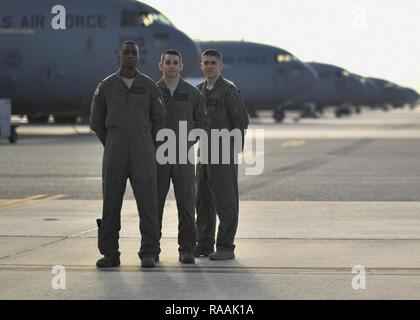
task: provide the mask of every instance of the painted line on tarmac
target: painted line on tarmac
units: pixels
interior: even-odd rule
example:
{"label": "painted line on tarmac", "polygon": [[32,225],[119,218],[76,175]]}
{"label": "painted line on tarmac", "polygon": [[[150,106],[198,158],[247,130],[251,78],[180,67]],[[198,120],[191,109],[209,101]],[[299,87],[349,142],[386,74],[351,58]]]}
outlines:
{"label": "painted line on tarmac", "polygon": [[[141,271],[145,272],[162,273],[242,273],[265,274],[333,274],[352,275],[352,268],[344,268],[340,267],[334,268],[302,267],[234,267],[212,266],[162,266],[158,264],[156,268],[146,269],[142,268],[138,265],[122,266],[114,268],[100,269],[93,265],[63,265],[67,271],[89,271],[112,272],[137,272]],[[365,268],[367,274],[374,275],[420,276],[420,268]],[[55,265],[41,265],[21,264],[17,265],[11,264],[0,265],[0,270],[19,271],[36,271],[51,270]]]}
{"label": "painted line on tarmac", "polygon": [[62,199],[67,196],[64,194],[59,194],[57,195],[51,196],[40,200],[44,201],[47,200],[53,200]]}
{"label": "painted line on tarmac", "polygon": [[36,195],[31,196],[24,198],[5,201],[0,203],[0,211],[4,211],[4,210],[21,206],[30,204],[36,202],[47,200],[52,200],[61,199],[65,197],[67,195],[61,194],[50,196],[47,195],[49,194],[38,194]]}
{"label": "painted line on tarmac", "polygon": [[23,204],[29,202],[49,196],[46,194],[38,194],[36,195],[35,195],[20,199],[16,199],[8,201],[2,202],[0,205],[0,209],[5,208],[3,207],[8,207],[16,205]]}
{"label": "painted line on tarmac", "polygon": [[253,158],[264,155],[266,153],[263,151],[259,151],[257,152],[253,150],[251,151],[249,151],[242,153],[242,157],[245,158]]}
{"label": "painted line on tarmac", "polygon": [[296,147],[300,146],[306,143],[306,141],[304,140],[289,140],[291,141],[286,141],[288,142],[282,144],[281,147],[285,148],[289,148]]}

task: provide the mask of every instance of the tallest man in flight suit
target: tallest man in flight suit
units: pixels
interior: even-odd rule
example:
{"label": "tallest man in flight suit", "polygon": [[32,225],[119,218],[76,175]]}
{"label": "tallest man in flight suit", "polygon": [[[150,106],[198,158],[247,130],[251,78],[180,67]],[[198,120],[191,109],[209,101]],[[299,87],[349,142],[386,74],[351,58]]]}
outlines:
{"label": "tallest man in flight suit", "polygon": [[97,261],[97,267],[102,268],[120,266],[120,255],[118,241],[119,237],[122,203],[128,178],[130,179],[140,216],[140,230],[142,237],[139,255],[142,267],[154,267],[159,243],[159,233],[157,217],[157,199],[156,156],[154,137],[157,131],[166,125],[166,110],[163,104],[159,90],[154,81],[137,70],[136,66],[139,60],[139,50],[136,44],[130,40],[121,45],[118,56],[120,63],[120,69],[99,83],[92,102],[91,111],[90,126],[104,146],[102,173],[103,185],[103,205],[102,220],[98,220],[98,245],[100,252],[104,257]]}

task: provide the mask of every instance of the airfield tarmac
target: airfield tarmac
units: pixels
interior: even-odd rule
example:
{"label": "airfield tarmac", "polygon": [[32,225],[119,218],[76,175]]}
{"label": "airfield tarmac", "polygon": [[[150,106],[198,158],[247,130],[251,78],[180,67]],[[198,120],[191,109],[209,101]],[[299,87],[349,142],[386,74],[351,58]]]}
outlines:
{"label": "airfield tarmac", "polygon": [[[284,124],[276,124],[265,114],[259,119],[252,121],[251,129],[264,129],[264,150],[257,151],[256,156],[264,159],[264,172],[256,176],[245,175],[244,165],[240,169],[240,218],[236,241],[236,260],[216,263],[205,258],[196,259],[196,265],[186,267],[178,262],[176,205],[171,191],[165,208],[161,261],[155,270],[141,270],[137,253],[139,245],[138,215],[129,183],[122,212],[121,249],[121,267],[104,271],[95,269],[95,262],[100,257],[96,245],[96,218],[100,217],[102,203],[101,182],[102,147],[87,126],[39,126],[23,124],[18,128],[19,142],[12,146],[5,140],[0,141],[0,299],[420,299],[420,108],[413,110],[399,109],[388,112],[365,110],[359,115],[336,120],[330,111],[320,119],[303,119],[296,123],[289,118]],[[57,290],[52,287],[53,266],[65,266],[66,288]],[[353,266],[362,266],[366,272],[366,289],[353,289]],[[247,157],[254,157],[254,153],[247,151]]]}

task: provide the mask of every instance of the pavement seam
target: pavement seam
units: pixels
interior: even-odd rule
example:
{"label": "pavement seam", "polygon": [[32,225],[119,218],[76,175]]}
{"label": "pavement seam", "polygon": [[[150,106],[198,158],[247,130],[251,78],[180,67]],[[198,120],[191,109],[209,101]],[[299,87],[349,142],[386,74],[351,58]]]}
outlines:
{"label": "pavement seam", "polygon": [[[65,236],[56,236],[53,238],[59,238],[57,237],[61,238],[41,245],[35,248],[33,248],[21,251],[14,253],[1,257],[0,256],[0,260],[4,260],[13,257],[38,250],[43,248],[63,241],[69,239],[77,237],[82,234],[96,230],[98,230],[98,228],[93,228],[95,229],[90,229],[86,231],[71,235]],[[131,219],[135,220],[135,217],[127,217],[122,219],[121,218],[121,222],[130,220]],[[45,237],[48,238],[50,237]]]}
{"label": "pavement seam", "polygon": [[[65,265],[66,270],[75,271],[119,272],[138,272],[165,273],[163,272],[172,273],[242,273],[265,274],[322,274],[326,275],[337,274],[342,274],[352,276],[352,268],[340,267],[252,267],[224,266],[204,266],[200,265],[192,266],[176,266],[172,265],[166,266],[157,265],[154,269],[143,269],[138,265],[133,265],[121,266],[116,268],[100,269],[93,265]],[[365,267],[366,274],[373,275],[381,275],[420,276],[420,268],[383,268]],[[4,265],[0,265],[0,270],[10,270],[21,271],[34,270],[36,271],[49,270],[55,265],[32,265],[28,264],[16,265]]]}

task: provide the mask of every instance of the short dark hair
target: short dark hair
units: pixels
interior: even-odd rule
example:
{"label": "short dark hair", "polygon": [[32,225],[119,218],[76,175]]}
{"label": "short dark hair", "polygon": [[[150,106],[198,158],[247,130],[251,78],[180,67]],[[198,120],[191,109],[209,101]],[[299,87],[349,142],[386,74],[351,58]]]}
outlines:
{"label": "short dark hair", "polygon": [[166,55],[174,55],[178,56],[181,63],[182,63],[182,56],[180,52],[178,50],[174,49],[169,49],[165,51],[161,56],[160,62],[163,63],[165,56]]}
{"label": "short dark hair", "polygon": [[139,52],[139,48],[137,44],[136,43],[136,42],[130,40],[126,40],[128,41],[125,41],[121,43],[119,48],[119,52],[121,52],[124,46],[127,45],[133,45],[137,47],[137,48]]}
{"label": "short dark hair", "polygon": [[202,54],[202,57],[207,56],[213,56],[217,58],[222,61],[223,60],[222,55],[218,50],[214,49],[209,49],[205,50]]}

